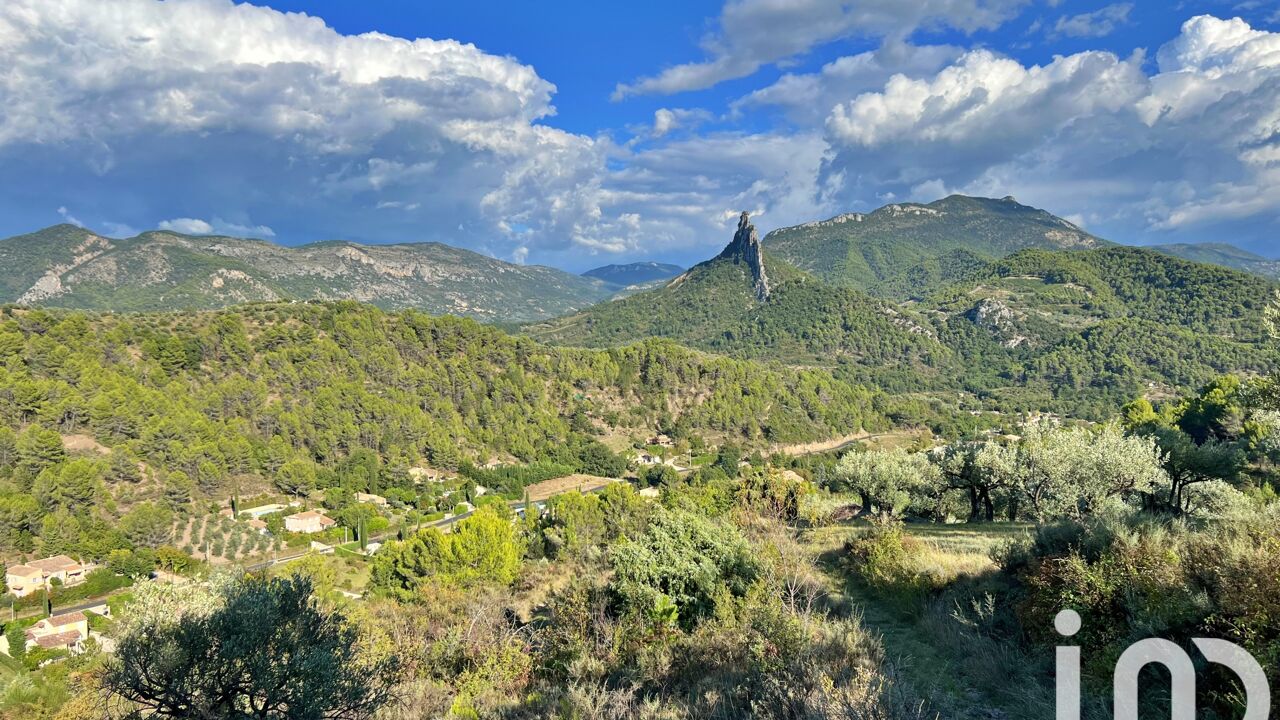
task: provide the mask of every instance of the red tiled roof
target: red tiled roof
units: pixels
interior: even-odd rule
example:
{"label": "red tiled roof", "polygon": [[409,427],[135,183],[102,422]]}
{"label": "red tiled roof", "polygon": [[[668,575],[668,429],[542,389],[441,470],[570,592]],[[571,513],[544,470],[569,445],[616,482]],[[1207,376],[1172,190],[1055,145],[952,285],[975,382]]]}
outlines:
{"label": "red tiled roof", "polygon": [[57,627],[80,622],[87,622],[87,617],[81,612],[77,611],[75,612],[52,616],[47,619],[51,626]]}
{"label": "red tiled roof", "polygon": [[66,632],[43,636],[36,639],[36,643],[41,647],[47,649],[65,648],[79,642],[82,638],[78,631],[70,631]]}
{"label": "red tiled roof", "polygon": [[335,523],[337,522],[322,513],[308,510],[292,515],[285,519],[304,520],[318,519],[323,523]]}

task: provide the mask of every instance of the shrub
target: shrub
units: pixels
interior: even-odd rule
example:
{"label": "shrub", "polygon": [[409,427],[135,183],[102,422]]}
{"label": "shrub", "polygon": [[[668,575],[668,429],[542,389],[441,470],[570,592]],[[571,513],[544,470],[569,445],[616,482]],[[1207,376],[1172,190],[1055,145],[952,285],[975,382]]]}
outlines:
{"label": "shrub", "polygon": [[898,603],[901,610],[919,610],[924,600],[956,582],[961,577],[974,576],[992,569],[991,561],[977,554],[950,552],[907,534],[901,522],[886,519],[874,522],[865,534],[845,544],[845,561],[850,570],[876,593]]}
{"label": "shrub", "polygon": [[687,512],[656,509],[646,531],[633,540],[624,540],[610,548],[609,561],[614,573],[611,588],[622,600],[623,608],[633,613],[648,613],[668,602],[672,602],[682,624],[689,628],[699,619],[715,612],[724,599],[744,596],[760,574],[760,565],[740,531],[728,524]]}
{"label": "shrub", "polygon": [[907,536],[900,523],[886,521],[873,524],[865,535],[847,543],[845,549],[846,560],[851,570],[869,586],[878,592],[916,599],[929,587],[917,571],[918,559],[923,553],[922,543],[917,539]]}
{"label": "shrub", "polygon": [[[1272,683],[1278,682],[1277,663],[1280,659],[1280,628],[1276,621],[1275,598],[1280,595],[1280,541],[1273,518],[1263,517],[1243,525],[1211,524],[1195,530],[1181,523],[1156,522],[1138,516],[1126,522],[1113,521],[1044,529],[1032,544],[1013,555],[1007,571],[1021,583],[1026,599],[1020,606],[1019,619],[1027,635],[1043,646],[1053,646],[1059,639],[1052,629],[1053,619],[1061,609],[1074,609],[1086,620],[1073,642],[1091,649],[1084,669],[1086,678],[1103,685],[1120,653],[1136,640],[1156,636],[1185,641],[1193,637],[1219,637],[1242,645],[1267,669]],[[1207,690],[1220,709],[1231,708],[1230,685]]]}

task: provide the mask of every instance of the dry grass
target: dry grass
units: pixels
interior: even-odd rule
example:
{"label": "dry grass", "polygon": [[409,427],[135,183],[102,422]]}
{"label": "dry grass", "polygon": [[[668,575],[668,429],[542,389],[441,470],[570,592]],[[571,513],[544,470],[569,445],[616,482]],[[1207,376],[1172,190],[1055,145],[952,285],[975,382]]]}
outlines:
{"label": "dry grass", "polygon": [[544,481],[527,486],[526,493],[531,501],[543,501],[555,495],[574,490],[585,493],[605,486],[613,482],[618,482],[615,479],[583,474],[576,474]]}
{"label": "dry grass", "polygon": [[[865,520],[849,520],[837,525],[807,529],[800,535],[806,547],[823,558],[828,575],[837,583],[850,610],[883,645],[885,657],[899,671],[905,684],[915,690],[940,717],[962,720],[1014,720],[1020,718],[1052,717],[1052,686],[1046,686],[1045,658],[1031,656],[1007,638],[991,634],[984,623],[990,621],[969,605],[986,600],[986,583],[994,574],[993,553],[1012,540],[1025,536],[1034,529],[1028,524],[908,524],[903,527],[905,545],[909,546],[904,570],[923,579],[928,592],[918,596],[918,587],[909,587],[904,594],[876,591],[852,575],[845,563],[844,543],[867,535],[870,526]],[[838,508],[857,498],[827,497],[823,504]],[[1008,611],[1002,607],[991,612]]]}

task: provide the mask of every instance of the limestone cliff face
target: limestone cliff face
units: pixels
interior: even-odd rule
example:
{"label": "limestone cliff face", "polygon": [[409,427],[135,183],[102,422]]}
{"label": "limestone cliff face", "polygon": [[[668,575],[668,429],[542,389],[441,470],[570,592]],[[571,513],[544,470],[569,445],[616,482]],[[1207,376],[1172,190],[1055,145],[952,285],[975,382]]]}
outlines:
{"label": "limestone cliff face", "polygon": [[756,298],[762,302],[769,297],[770,287],[764,264],[762,249],[755,227],[751,224],[748,212],[742,212],[736,233],[732,241],[721,253],[718,257],[744,263],[748,266],[752,274]]}

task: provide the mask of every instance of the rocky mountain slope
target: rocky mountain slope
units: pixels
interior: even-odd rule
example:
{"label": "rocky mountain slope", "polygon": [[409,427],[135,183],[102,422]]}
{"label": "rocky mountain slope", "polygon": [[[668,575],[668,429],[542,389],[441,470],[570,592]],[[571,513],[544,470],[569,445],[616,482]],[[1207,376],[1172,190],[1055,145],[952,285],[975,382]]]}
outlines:
{"label": "rocky mountain slope", "polygon": [[[593,346],[618,345],[653,336],[668,337],[705,350],[796,365],[835,367],[841,375],[891,390],[934,393],[962,390],[1005,410],[1056,408],[1085,417],[1146,392],[1166,393],[1193,388],[1224,372],[1266,372],[1278,364],[1262,311],[1278,286],[1257,275],[1081,237],[1066,244],[1076,250],[1027,248],[992,261],[961,247],[911,267],[905,277],[925,276],[909,300],[895,301],[829,282],[779,260],[766,242],[762,248],[745,214],[732,241],[718,257],[700,264],[663,287],[599,305],[563,318],[525,327],[529,334],[552,343]],[[992,242],[986,248],[1013,247]]]}
{"label": "rocky mountain slope", "polygon": [[647,337],[667,337],[695,347],[740,357],[759,357],[813,365],[897,363],[904,365],[942,350],[914,314],[850,289],[833,287],[772,257],[764,251],[748,215],[743,213],[733,240],[714,258],[699,264],[659,288],[595,306],[563,318],[528,326],[525,331],[539,339],[567,345],[606,346],[621,344]]}
{"label": "rocky mountain slope", "polygon": [[73,225],[59,225],[36,233],[0,240],[0,301],[21,304],[118,311],[207,309],[254,301],[352,299],[389,309],[416,308],[436,314],[452,314],[494,321],[523,322],[565,314],[612,296],[617,289],[593,278],[585,278],[548,267],[516,265],[439,243],[371,245],[334,241],[289,248],[265,241],[215,236],[191,236],[165,231],[147,232],[132,238],[110,239]]}

